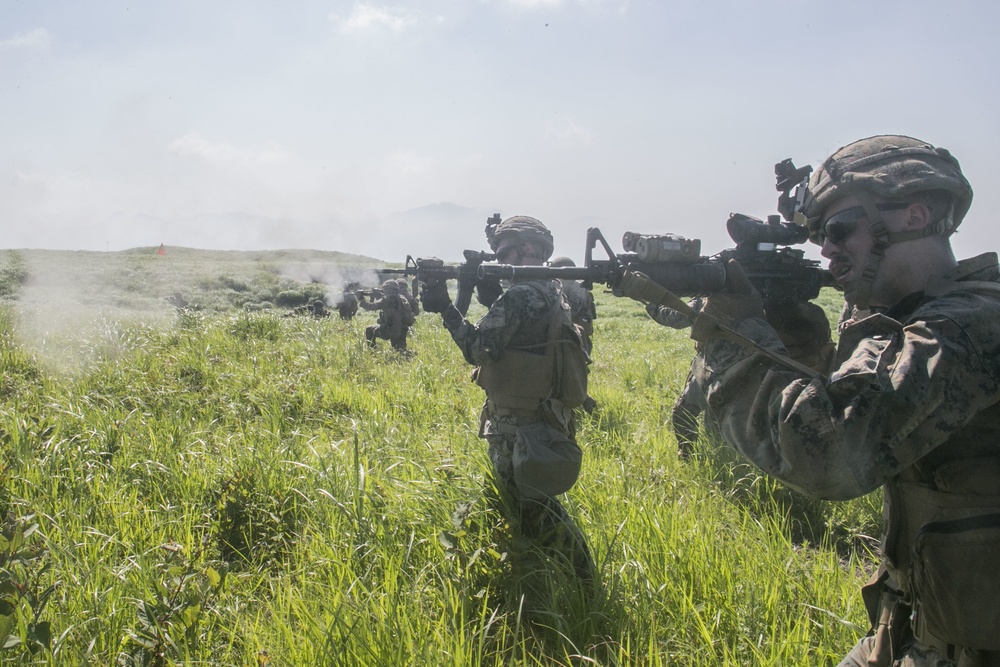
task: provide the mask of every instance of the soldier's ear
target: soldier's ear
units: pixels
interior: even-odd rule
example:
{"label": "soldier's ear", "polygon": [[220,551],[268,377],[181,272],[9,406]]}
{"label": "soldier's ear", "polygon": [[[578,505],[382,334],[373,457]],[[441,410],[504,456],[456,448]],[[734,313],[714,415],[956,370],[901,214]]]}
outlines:
{"label": "soldier's ear", "polygon": [[916,229],[923,229],[933,221],[933,214],[929,206],[925,202],[917,201],[908,206],[905,210],[904,221],[905,227],[903,228],[907,230]]}

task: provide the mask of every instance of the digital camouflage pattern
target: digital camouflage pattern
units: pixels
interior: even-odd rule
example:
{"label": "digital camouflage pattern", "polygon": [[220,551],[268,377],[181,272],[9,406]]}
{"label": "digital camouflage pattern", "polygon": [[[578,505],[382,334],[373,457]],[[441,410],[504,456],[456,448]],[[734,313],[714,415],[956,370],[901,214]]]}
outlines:
{"label": "digital camouflage pattern", "polygon": [[399,287],[399,294],[407,303],[411,311],[413,316],[419,315],[420,310],[419,300],[409,291],[409,287],[405,279],[397,279],[396,282]]}
{"label": "digital camouflage pattern", "polygon": [[[915,505],[907,489],[917,487],[958,503],[957,507],[988,508],[1000,504],[1000,489],[995,476],[985,477],[975,471],[996,469],[1000,459],[1000,273],[995,252],[960,262],[947,276],[931,280],[925,293],[913,294],[884,313],[855,319],[846,316],[833,367],[826,379],[806,379],[738,345],[715,338],[707,342],[695,362],[694,377],[724,438],[764,471],[810,496],[834,500],[855,498],[885,485],[886,534],[882,543],[883,566],[889,574],[886,588],[900,592],[907,600],[915,594],[910,576],[917,530],[929,521],[926,506]],[[778,333],[761,319],[747,318],[733,324],[740,333],[774,351],[785,351]],[[938,665],[933,651],[921,662],[918,649],[905,665]],[[975,664],[1000,664],[1000,654],[994,651],[989,661]],[[988,578],[979,585],[996,584]]]}
{"label": "digital camouflage pattern", "polygon": [[361,301],[360,305],[363,309],[371,311],[376,310],[380,311],[377,323],[367,327],[365,331],[366,339],[370,346],[374,347],[376,339],[388,340],[394,350],[407,351],[407,336],[409,328],[406,324],[406,314],[409,310],[409,306],[405,299],[397,293],[387,294],[373,302]]}
{"label": "digital camouflage pattern", "polygon": [[[902,650],[901,655],[892,663],[892,667],[953,667],[955,663],[944,658],[931,648],[918,644],[911,644]],[[873,667],[869,660],[874,648],[874,637],[864,637],[837,667]]]}
{"label": "digital camouflage pattern", "polygon": [[[690,457],[699,434],[699,418],[705,409],[703,395],[696,389],[693,372],[689,371],[682,388],[671,410],[671,423],[678,446],[678,454],[683,460]],[[655,304],[647,304],[646,310],[652,319],[662,326],[678,330],[692,326],[692,319],[675,309]],[[704,297],[697,297],[688,302],[688,306],[697,314],[704,308]]]}
{"label": "digital camouflage pattern", "polygon": [[[544,420],[551,425],[559,424],[563,432],[573,438],[575,426],[572,410],[550,405],[543,407],[549,411],[544,417],[541,410],[526,410],[507,408],[498,405],[487,396],[481,415],[481,435],[487,439],[489,455],[498,483],[520,509],[520,526],[525,535],[554,550],[566,555],[581,574],[592,576],[592,562],[584,537],[558,500],[550,497],[540,501],[524,498],[514,479],[513,457],[516,425]],[[452,306],[443,312],[444,324],[468,363],[478,367],[497,362],[508,348],[546,343],[549,318],[553,316],[553,305],[560,297],[558,281],[531,281],[515,283],[500,296],[485,315],[475,324],[468,321]]]}
{"label": "digital camouflage pattern", "polygon": [[578,281],[567,280],[563,282],[563,292],[571,308],[573,322],[580,327],[583,335],[586,349],[589,353],[592,348],[592,339],[596,314],[596,306],[592,292]]}
{"label": "digital camouflage pattern", "polygon": [[[955,292],[918,303],[904,303],[883,315],[873,315],[845,327],[837,352],[837,366],[826,380],[808,380],[764,360],[740,346],[714,338],[701,352],[695,377],[725,437],[766,472],[812,496],[834,500],[855,498],[870,492],[926,456],[936,465],[951,459],[1000,455],[1000,442],[995,431],[975,429],[975,417],[1000,400],[1000,298],[971,292]],[[964,261],[949,278],[1000,281],[995,253]],[[735,325],[742,334],[779,352],[784,350],[777,332],[761,319],[750,318]]]}

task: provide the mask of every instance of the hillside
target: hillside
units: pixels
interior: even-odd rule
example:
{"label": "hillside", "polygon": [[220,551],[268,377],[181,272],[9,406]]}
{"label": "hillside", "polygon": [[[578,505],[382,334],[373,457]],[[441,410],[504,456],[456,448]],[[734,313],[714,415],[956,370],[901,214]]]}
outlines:
{"label": "hillside", "polygon": [[177,293],[194,307],[205,310],[223,310],[234,308],[263,309],[293,307],[325,293],[339,293],[345,281],[358,281],[365,285],[374,285],[379,278],[370,268],[385,265],[379,259],[346,253],[310,250],[237,251],[204,250],[167,246],[161,255],[157,246],[114,252],[52,250],[0,250],[0,300],[33,308],[82,309],[122,309],[130,311],[169,312],[173,306],[166,300]]}

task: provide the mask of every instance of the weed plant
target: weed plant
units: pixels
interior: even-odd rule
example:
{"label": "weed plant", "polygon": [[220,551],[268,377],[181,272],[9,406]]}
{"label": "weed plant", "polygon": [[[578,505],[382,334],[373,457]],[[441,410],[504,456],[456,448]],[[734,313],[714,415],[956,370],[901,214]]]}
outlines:
{"label": "weed plant", "polygon": [[583,586],[566,566],[525,545],[500,510],[477,428],[482,395],[437,316],[421,315],[410,337],[411,359],[363,344],[364,313],[353,320],[284,318],[270,311],[191,311],[76,330],[80,363],[57,366],[18,333],[22,317],[9,308],[0,311],[0,448],[2,533],[0,557],[0,663],[54,665],[436,665],[640,665],[645,666],[834,665],[867,628],[858,588],[871,569],[869,535],[879,534],[878,497],[831,505],[804,498],[763,477],[724,446],[703,436],[691,461],[679,461],[668,418],[694,350],[685,333],[656,326],[637,304],[599,293],[591,387],[599,409],[580,418],[579,440],[585,451],[584,473],[564,502],[586,534],[600,569],[595,587]]}

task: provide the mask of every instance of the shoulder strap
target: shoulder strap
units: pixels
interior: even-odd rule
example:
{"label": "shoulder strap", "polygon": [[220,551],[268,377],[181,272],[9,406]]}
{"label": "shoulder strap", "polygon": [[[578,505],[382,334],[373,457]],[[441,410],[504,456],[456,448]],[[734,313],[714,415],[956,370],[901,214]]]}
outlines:
{"label": "shoulder strap", "polygon": [[[557,285],[557,297],[550,308],[551,316],[550,314],[546,342],[529,345],[521,346],[517,349],[525,350],[534,349],[541,347],[545,347],[545,354],[550,356],[555,354],[555,348],[559,343],[564,342],[560,333],[560,325],[562,324],[558,316],[563,303],[562,283],[558,280],[554,280]],[[549,295],[537,284],[533,282],[523,283],[528,285],[539,292],[539,293],[548,304],[549,300]]]}

